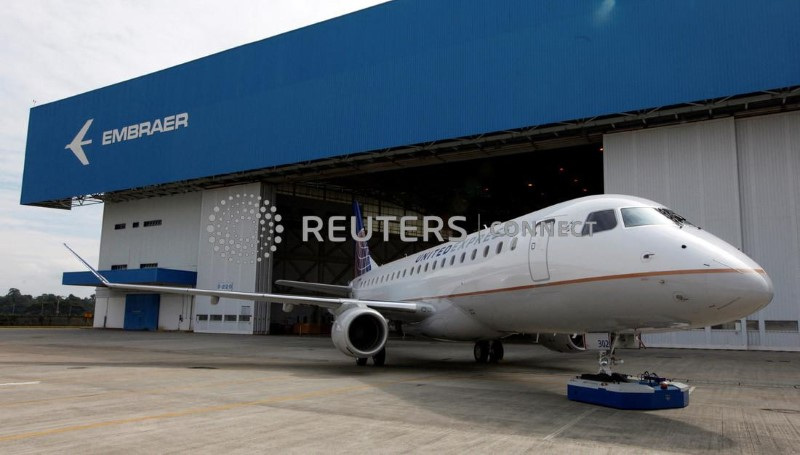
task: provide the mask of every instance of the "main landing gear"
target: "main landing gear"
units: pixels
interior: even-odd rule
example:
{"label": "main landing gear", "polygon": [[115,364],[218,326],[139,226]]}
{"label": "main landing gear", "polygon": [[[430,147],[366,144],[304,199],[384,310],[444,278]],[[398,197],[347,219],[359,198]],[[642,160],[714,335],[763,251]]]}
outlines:
{"label": "main landing gear", "polygon": [[474,357],[477,363],[497,363],[503,359],[504,355],[504,350],[502,342],[498,340],[491,341],[483,340],[475,343],[474,348]]}
{"label": "main landing gear", "polygon": [[[372,357],[374,366],[384,366],[386,358],[386,349],[384,348]],[[359,366],[364,366],[368,363],[368,358],[364,357],[365,358],[356,358],[356,364]]]}

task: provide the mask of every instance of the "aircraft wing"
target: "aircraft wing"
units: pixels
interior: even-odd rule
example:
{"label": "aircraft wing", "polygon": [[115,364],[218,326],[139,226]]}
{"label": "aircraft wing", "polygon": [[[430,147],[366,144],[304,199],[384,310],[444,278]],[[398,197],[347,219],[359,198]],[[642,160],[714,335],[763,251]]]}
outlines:
{"label": "aircraft wing", "polygon": [[342,298],[322,297],[250,292],[213,290],[179,287],[117,283],[110,282],[67,245],[63,245],[84,264],[101,282],[103,287],[126,291],[207,296],[212,297],[212,303],[216,303],[220,298],[224,298],[253,301],[265,301],[279,303],[287,305],[310,305],[335,310],[350,306],[365,306],[376,310],[387,316],[397,319],[409,321],[418,321],[424,319],[432,314],[434,310],[433,306],[423,303],[356,299],[352,298]]}
{"label": "aircraft wing", "polygon": [[288,287],[318,292],[326,294],[347,297],[349,297],[352,290],[350,286],[335,285],[318,283],[307,282],[287,280],[277,280],[275,284]]}

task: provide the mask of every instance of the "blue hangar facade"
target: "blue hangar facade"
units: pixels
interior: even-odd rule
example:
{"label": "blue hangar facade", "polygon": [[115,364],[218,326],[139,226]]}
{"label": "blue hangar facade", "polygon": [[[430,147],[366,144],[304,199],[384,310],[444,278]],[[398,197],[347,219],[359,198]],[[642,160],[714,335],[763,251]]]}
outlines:
{"label": "blue hangar facade", "polygon": [[[800,264],[797,228],[800,224],[800,189],[794,179],[800,164],[800,60],[791,57],[800,46],[800,3],[775,1],[769,7],[739,0],[656,2],[618,1],[504,2],[398,0],[31,109],[20,204],[66,209],[93,202],[105,203],[99,266],[120,280],[256,291],[269,291],[275,278],[306,278],[313,268],[314,280],[343,281],[347,272],[335,273],[305,257],[280,257],[285,245],[276,244],[281,216],[255,218],[256,213],[283,215],[288,229],[293,204],[319,208],[352,200],[356,180],[369,175],[377,187],[394,171],[407,178],[441,165],[443,185],[458,185],[471,163],[497,159],[496,168],[545,167],[545,155],[582,163],[586,149],[603,152],[594,170],[602,181],[597,192],[628,193],[661,201],[747,252],[766,268],[776,285],[775,302],[757,314],[719,326],[673,334],[651,335],[650,345],[748,349],[800,349]],[[98,288],[95,327],[126,327],[126,305],[152,315],[146,329],[268,334],[292,323],[266,302],[208,301],[163,295],[144,301]],[[374,187],[364,211],[404,212],[403,203],[378,196],[397,189]],[[91,286],[98,284],[84,273],[66,271],[63,283]]]}

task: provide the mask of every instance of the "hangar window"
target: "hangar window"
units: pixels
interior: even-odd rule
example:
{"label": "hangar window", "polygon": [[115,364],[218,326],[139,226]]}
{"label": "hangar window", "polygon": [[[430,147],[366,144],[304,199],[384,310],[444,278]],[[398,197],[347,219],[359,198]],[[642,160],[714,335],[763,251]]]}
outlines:
{"label": "hangar window", "polygon": [[127,268],[127,264],[117,264],[111,266],[111,270],[126,270]]}
{"label": "hangar window", "polygon": [[765,320],[764,323],[766,332],[767,331],[798,332],[798,321],[794,320]]}
{"label": "hangar window", "polygon": [[224,321],[227,322],[236,322],[237,320],[237,316],[235,315],[224,315]]}
{"label": "hangar window", "polygon": [[737,330],[737,325],[738,321],[733,321],[725,323],[711,326],[712,331],[713,330]]}
{"label": "hangar window", "polygon": [[138,228],[140,224],[139,222],[133,222],[132,224],[132,228]]}
{"label": "hangar window", "polygon": [[222,321],[222,315],[216,314],[212,314],[214,315],[210,315],[210,321]]}
{"label": "hangar window", "polygon": [[489,245],[486,245],[483,252],[483,258],[488,257],[489,252],[490,248]]}
{"label": "hangar window", "polygon": [[144,221],[143,226],[146,227],[158,226],[162,225],[162,221],[161,219],[158,219],[154,220]]}
{"label": "hangar window", "polygon": [[477,249],[473,249],[472,253],[471,254],[471,260],[475,260],[477,252]]}
{"label": "hangar window", "polygon": [[197,316],[197,320],[200,321],[208,321],[208,315],[206,314],[198,314]]}
{"label": "hangar window", "polygon": [[143,263],[141,264],[140,265],[140,269],[155,268],[159,267],[158,266],[158,263]]}
{"label": "hangar window", "polygon": [[583,236],[589,236],[603,231],[610,230],[617,226],[617,220],[613,209],[608,209],[590,213],[587,217],[586,221],[583,226],[581,234]]}
{"label": "hangar window", "polygon": [[121,230],[126,228],[126,223],[117,223],[119,224],[115,224],[114,227],[115,230]]}
{"label": "hangar window", "polygon": [[251,318],[251,316],[249,315],[240,315],[239,318],[239,322],[249,322]]}
{"label": "hangar window", "polygon": [[513,251],[516,248],[518,239],[516,238],[518,237],[514,237],[511,242],[510,249],[511,250]]}
{"label": "hangar window", "polygon": [[467,252],[462,252],[462,254],[460,258],[460,263],[463,263],[465,261],[466,253]]}
{"label": "hangar window", "polygon": [[503,243],[502,241],[498,243],[496,249],[496,254],[500,254],[502,251],[503,247]]}

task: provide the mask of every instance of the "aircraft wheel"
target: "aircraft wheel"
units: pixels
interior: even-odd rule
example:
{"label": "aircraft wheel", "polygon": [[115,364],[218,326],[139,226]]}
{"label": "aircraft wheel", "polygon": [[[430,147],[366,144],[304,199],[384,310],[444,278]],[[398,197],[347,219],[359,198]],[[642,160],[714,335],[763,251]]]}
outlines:
{"label": "aircraft wheel", "polygon": [[386,353],[386,349],[384,348],[374,356],[373,355],[373,360],[374,366],[383,366],[385,365]]}
{"label": "aircraft wheel", "polygon": [[360,366],[364,366],[367,364],[368,358],[356,358],[356,365]]}
{"label": "aircraft wheel", "polygon": [[504,348],[502,342],[498,340],[492,342],[490,347],[489,354],[489,361],[492,363],[496,363],[502,360],[504,356]]}
{"label": "aircraft wheel", "polygon": [[477,341],[474,346],[474,357],[477,363],[487,363],[489,359],[490,347],[490,343],[487,341]]}

